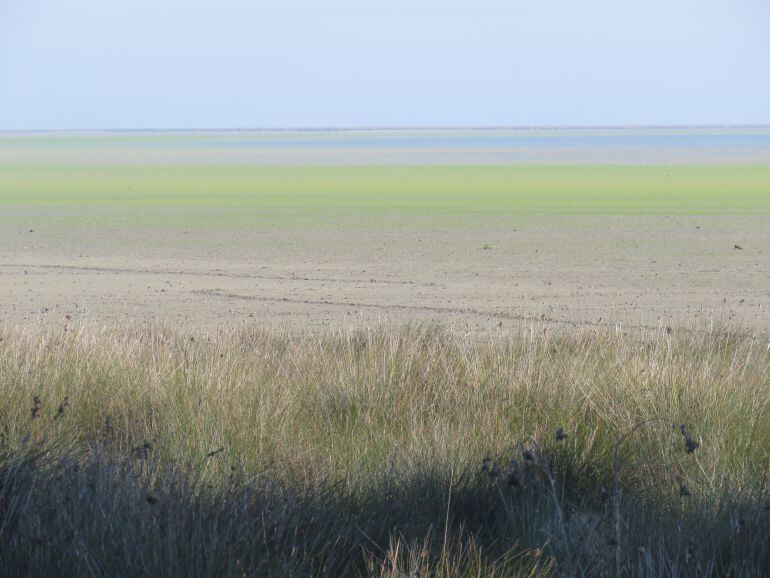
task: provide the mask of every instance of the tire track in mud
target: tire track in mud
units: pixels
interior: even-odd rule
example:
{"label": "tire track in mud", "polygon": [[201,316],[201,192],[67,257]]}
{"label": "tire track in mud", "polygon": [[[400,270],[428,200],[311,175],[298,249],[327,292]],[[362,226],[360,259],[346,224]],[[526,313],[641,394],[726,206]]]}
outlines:
{"label": "tire track in mud", "polygon": [[[321,306],[368,309],[392,309],[422,312],[431,312],[447,314],[468,315],[493,319],[541,323],[581,329],[613,329],[660,332],[671,334],[671,327],[646,324],[622,323],[595,321],[579,321],[549,317],[543,314],[539,315],[531,315],[518,313],[482,310],[471,307],[457,308],[442,306],[391,304],[380,304],[326,300],[319,300],[277,297],[253,296],[210,290],[201,289],[191,291],[191,293],[204,296],[226,299],[234,299],[259,302],[288,303],[300,305]],[[726,336],[737,334],[754,335],[754,330],[728,330],[692,328],[679,328],[680,331],[701,334],[712,334]]]}
{"label": "tire track in mud", "polygon": [[288,276],[252,273],[241,273],[218,271],[157,270],[153,269],[115,268],[108,267],[67,265],[27,264],[5,264],[0,264],[0,268],[9,269],[22,269],[32,270],[37,269],[57,271],[68,271],[90,273],[104,273],[150,275],[160,275],[191,276],[240,279],[255,279],[285,281],[319,282],[342,283],[367,283],[429,287],[436,287],[440,285],[432,282],[421,282],[409,280],[392,280],[371,278],[367,279],[349,279],[329,277]]}
{"label": "tire track in mud", "polygon": [[[471,307],[461,308],[442,306],[396,304],[380,304],[326,300],[318,300],[282,297],[253,296],[203,289],[190,291],[194,294],[225,299],[234,299],[251,301],[281,303],[288,303],[300,305],[325,306],[366,309],[391,309],[422,312],[432,312],[445,314],[468,315],[504,320],[529,321],[561,325],[578,328],[583,327],[604,327],[615,328],[617,324],[586,321],[580,322],[567,319],[559,319],[541,315],[532,315],[476,309]],[[629,327],[653,330],[657,328],[651,326],[633,325],[625,325]]]}
{"label": "tire track in mud", "polygon": [[[458,307],[402,304],[404,303],[385,304],[280,297],[254,296],[207,289],[192,289],[187,293],[215,298],[278,303],[290,303],[300,305],[366,309],[395,310],[452,315],[465,315],[483,318],[524,322],[533,322],[577,328],[600,328],[659,331],[667,328],[655,325],[632,323],[621,323],[585,320],[581,321],[570,319],[549,317],[544,314],[520,313],[479,309],[472,307]],[[402,286],[446,288],[446,284],[431,282],[426,283],[409,280],[363,279],[343,279],[331,277],[291,276],[253,273],[242,273],[213,270],[209,271],[195,271],[117,267],[40,264],[0,263],[0,270],[18,270],[19,275],[25,270],[118,274],[130,274],[154,276],[204,277],[211,278],[280,281],[321,282],[347,284],[364,284],[369,283]],[[715,332],[713,330],[690,328],[679,328],[684,330],[699,333]],[[717,330],[716,333],[728,335],[730,332]],[[746,329],[747,334],[752,332]]]}

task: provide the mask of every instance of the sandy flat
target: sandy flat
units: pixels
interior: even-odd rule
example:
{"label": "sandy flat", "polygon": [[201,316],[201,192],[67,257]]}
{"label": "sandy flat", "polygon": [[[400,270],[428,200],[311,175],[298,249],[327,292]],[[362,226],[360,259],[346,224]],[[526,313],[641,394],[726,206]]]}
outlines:
{"label": "sandy flat", "polygon": [[290,230],[245,231],[111,230],[49,226],[30,230],[6,223],[0,231],[0,323],[15,325],[43,320],[104,322],[157,319],[186,326],[259,322],[293,327],[370,326],[385,322],[432,321],[481,329],[518,326],[523,319],[536,319],[561,326],[621,323],[626,327],[702,323],[714,320],[762,330],[770,329],[770,228],[766,217],[553,216],[490,222],[490,227],[412,227],[408,229],[319,227]]}

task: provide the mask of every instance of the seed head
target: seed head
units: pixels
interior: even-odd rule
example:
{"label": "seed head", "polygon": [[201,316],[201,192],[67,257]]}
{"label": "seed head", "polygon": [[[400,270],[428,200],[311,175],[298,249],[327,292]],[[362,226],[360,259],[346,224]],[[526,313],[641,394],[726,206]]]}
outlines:
{"label": "seed head", "polygon": [[535,461],[535,457],[534,453],[530,450],[525,450],[523,453],[523,460],[531,462]]}
{"label": "seed head", "polygon": [[69,404],[68,397],[69,396],[65,396],[59,407],[55,416],[54,419],[58,419],[62,417],[64,415],[65,411]]}
{"label": "seed head", "polygon": [[33,406],[31,410],[31,417],[33,420],[37,418],[39,414],[41,406],[40,398],[37,396],[33,396]]}
{"label": "seed head", "polygon": [[487,474],[490,479],[494,479],[498,477],[500,473],[500,468],[496,460],[492,460],[492,459],[488,457],[484,459],[482,466],[482,470]]}
{"label": "seed head", "polygon": [[510,486],[519,486],[521,482],[521,470],[518,461],[512,458],[508,471],[507,481]]}
{"label": "seed head", "polygon": [[134,448],[132,453],[139,459],[146,459],[150,450],[152,446],[149,442],[145,441],[143,444]]}
{"label": "seed head", "polygon": [[555,436],[557,441],[561,441],[567,438],[568,437],[566,433],[564,432],[563,428],[559,427],[556,431],[556,432]]}
{"label": "seed head", "polygon": [[691,438],[686,429],[683,423],[679,428],[681,433],[684,438],[686,453],[689,454],[693,453],[698,448],[700,444]]}
{"label": "seed head", "polygon": [[694,451],[698,448],[700,444],[688,436],[686,436],[685,439],[685,445],[686,453],[689,454],[694,453]]}
{"label": "seed head", "polygon": [[109,415],[105,417],[104,424],[104,431],[105,435],[110,437],[114,434],[114,430],[111,417]]}

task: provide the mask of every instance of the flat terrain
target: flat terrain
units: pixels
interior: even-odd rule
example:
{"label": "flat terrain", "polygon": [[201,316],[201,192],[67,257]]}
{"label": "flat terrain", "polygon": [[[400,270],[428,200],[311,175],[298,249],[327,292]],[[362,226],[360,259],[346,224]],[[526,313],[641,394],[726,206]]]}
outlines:
{"label": "flat terrain", "polygon": [[305,576],[675,576],[770,576],[770,518],[768,477],[770,327],[770,130],[393,132],[0,135],[0,559],[8,575],[56,575]]}
{"label": "flat terrain", "polygon": [[[589,135],[574,143],[557,135],[532,148],[542,161],[550,153],[568,164],[497,164],[493,161],[511,148],[510,136],[500,147],[433,136],[418,153],[410,141],[336,142],[344,137],[333,135],[313,149],[333,160],[323,167],[296,164],[318,135],[247,137],[157,136],[5,136],[0,139],[0,324],[23,325],[44,319],[101,322],[160,319],[182,327],[259,322],[297,328],[365,326],[408,321],[433,321],[471,329],[508,328],[533,318],[561,326],[622,324],[627,327],[726,322],[761,330],[770,329],[770,162],[764,162],[766,135],[749,133],[735,149],[715,149],[705,137],[628,136],[620,144]],[[405,160],[443,151],[475,162],[417,166]],[[403,164],[365,164],[385,148]],[[660,164],[660,153],[678,149],[676,160],[699,159],[691,164]],[[725,159],[749,158],[750,163],[724,164]],[[604,162],[613,155],[629,162]]]}

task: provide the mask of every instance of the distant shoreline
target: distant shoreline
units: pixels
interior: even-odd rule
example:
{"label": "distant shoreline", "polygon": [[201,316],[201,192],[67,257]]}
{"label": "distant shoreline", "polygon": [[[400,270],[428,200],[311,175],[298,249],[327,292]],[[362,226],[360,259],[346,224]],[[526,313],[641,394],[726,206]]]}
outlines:
{"label": "distant shoreline", "polygon": [[770,130],[770,124],[658,124],[654,125],[541,125],[437,126],[364,127],[272,127],[230,128],[151,128],[53,129],[0,129],[0,134],[141,134],[164,133],[305,133],[360,132],[419,132],[530,131],[550,131],[635,130]]}

